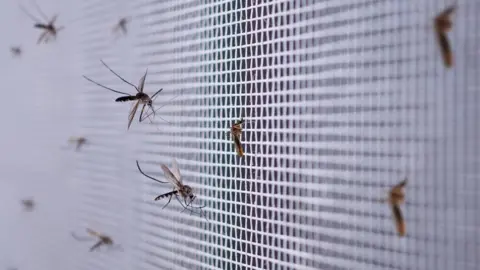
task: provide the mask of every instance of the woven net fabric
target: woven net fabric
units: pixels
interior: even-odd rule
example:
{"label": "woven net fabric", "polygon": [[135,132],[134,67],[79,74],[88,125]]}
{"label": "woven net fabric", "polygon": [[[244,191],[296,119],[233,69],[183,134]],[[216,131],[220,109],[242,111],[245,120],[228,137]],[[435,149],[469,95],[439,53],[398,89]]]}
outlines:
{"label": "woven net fabric", "polygon": [[[78,18],[72,27],[77,33],[62,41],[71,58],[52,69],[63,70],[74,83],[69,109],[70,131],[87,137],[91,143],[71,158],[70,180],[76,184],[67,188],[75,199],[68,207],[69,221],[62,230],[83,230],[87,225],[110,235],[123,249],[90,253],[87,246],[75,243],[61,251],[72,269],[222,269],[363,269],[368,270],[401,269],[477,269],[479,248],[478,185],[478,82],[478,14],[480,3],[474,0],[458,1],[449,38],[454,55],[454,66],[448,70],[443,64],[434,31],[433,18],[453,3],[446,1],[347,0],[287,1],[248,0],[244,1],[180,1],[176,0],[110,1],[91,0],[61,7]],[[82,74],[120,91],[134,93],[135,89],[118,79],[101,64],[99,58],[134,85],[148,69],[144,92],[151,94],[163,88],[154,104],[159,110],[154,120],[138,123],[138,114],[127,132],[128,104],[112,102],[119,96],[82,79]],[[166,200],[154,201],[154,197],[172,190],[171,186],[152,181],[137,172],[136,160],[148,175],[165,181],[160,164],[171,166],[173,158],[177,160],[183,181],[194,189],[197,204],[204,205],[205,218],[189,213],[175,199],[163,209]],[[401,206],[406,224],[406,237],[397,235],[390,207],[382,201],[390,189],[404,178],[408,178],[405,203]],[[233,123],[245,118],[242,135],[245,157],[237,157],[229,131]],[[117,21],[129,16],[128,31],[125,36],[111,32]]]}

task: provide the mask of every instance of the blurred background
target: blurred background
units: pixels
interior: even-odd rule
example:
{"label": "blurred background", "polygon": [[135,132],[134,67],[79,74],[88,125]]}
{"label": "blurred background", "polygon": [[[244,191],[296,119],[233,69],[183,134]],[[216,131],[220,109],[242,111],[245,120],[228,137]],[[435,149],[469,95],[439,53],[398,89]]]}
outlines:
{"label": "blurred background", "polygon": [[[23,270],[62,269],[432,269],[477,269],[480,248],[478,181],[479,162],[478,91],[479,63],[478,34],[480,1],[458,0],[449,37],[454,55],[454,66],[448,70],[443,64],[433,27],[433,18],[454,1],[420,0],[215,1],[35,0],[48,17],[59,14],[56,25],[65,27],[54,42],[36,45],[41,30],[33,28],[34,22],[20,10],[19,3],[33,14],[39,13],[31,0],[5,0],[0,5],[2,39],[0,61],[3,90],[0,169],[4,178],[0,183],[0,267]],[[102,65],[100,59],[134,85],[149,68],[144,92],[151,94],[163,88],[154,105],[165,120],[138,123],[138,114],[127,132],[130,104],[114,102],[118,95],[86,81],[82,74],[119,91],[135,94],[135,89],[119,80]],[[175,200],[163,210],[164,201],[154,201],[155,196],[172,190],[169,185],[157,183],[139,174],[135,163],[137,159],[145,172],[165,182],[160,163],[170,166],[173,158],[177,159],[184,183],[193,187],[199,203],[205,205],[206,219],[187,213]],[[406,222],[406,237],[397,236],[389,205],[382,202],[391,187],[407,176],[406,203],[401,206]],[[112,237],[124,251],[105,248],[89,253],[92,242],[75,242],[70,232],[84,234],[87,226]],[[242,136],[245,157],[237,157],[228,133],[230,126],[241,117],[247,119]],[[78,151],[67,140],[72,136],[83,136],[89,142]],[[126,36],[112,31],[121,18],[129,18]],[[30,198],[36,202],[33,212],[25,211],[20,200]],[[21,46],[21,57],[12,57],[11,46]]]}

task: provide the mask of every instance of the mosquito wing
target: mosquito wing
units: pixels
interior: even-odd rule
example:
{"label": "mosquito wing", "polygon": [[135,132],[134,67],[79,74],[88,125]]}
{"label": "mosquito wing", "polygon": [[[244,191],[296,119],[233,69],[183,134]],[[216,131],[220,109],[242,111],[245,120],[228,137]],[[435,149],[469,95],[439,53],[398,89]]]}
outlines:
{"label": "mosquito wing", "polygon": [[179,182],[183,184],[181,177],[181,175],[179,169],[178,164],[175,158],[174,160],[173,158],[172,163],[172,172],[175,177]]}
{"label": "mosquito wing", "polygon": [[53,25],[56,21],[58,17],[58,14],[55,14],[49,22],[49,25]]}
{"label": "mosquito wing", "polygon": [[397,232],[399,235],[400,236],[404,236],[406,232],[406,227],[404,219],[401,211],[399,205],[395,204],[391,206],[395,224],[396,226]]}
{"label": "mosquito wing", "polygon": [[182,187],[182,184],[170,170],[166,165],[162,164],[161,167],[164,172],[165,176],[170,183],[176,187],[174,188],[178,188]]}
{"label": "mosquito wing", "polygon": [[138,106],[140,102],[140,100],[138,100],[135,104],[130,112],[128,121],[128,125],[127,129],[129,129],[136,113]]}
{"label": "mosquito wing", "polygon": [[100,237],[101,235],[101,234],[89,228],[86,229],[86,230],[88,234],[89,234],[96,237]]}
{"label": "mosquito wing", "polygon": [[144,86],[146,77],[147,76],[148,68],[147,69],[145,73],[141,78],[139,82],[138,89],[138,90],[141,94],[143,91]]}

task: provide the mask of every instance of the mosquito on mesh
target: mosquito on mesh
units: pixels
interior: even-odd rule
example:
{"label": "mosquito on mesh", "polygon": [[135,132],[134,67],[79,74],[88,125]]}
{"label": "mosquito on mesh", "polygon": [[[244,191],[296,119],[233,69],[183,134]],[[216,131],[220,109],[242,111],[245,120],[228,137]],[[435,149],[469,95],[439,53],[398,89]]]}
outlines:
{"label": "mosquito on mesh", "polygon": [[56,27],[55,24],[58,15],[56,14],[50,19],[45,15],[36,2],[32,0],[39,14],[43,20],[43,22],[36,17],[32,15],[20,4],[20,9],[31,19],[35,22],[34,27],[43,30],[37,41],[37,45],[43,41],[47,44],[51,38],[56,39],[58,32],[62,30],[65,27]]}
{"label": "mosquito on mesh", "polygon": [[243,147],[242,146],[241,142],[242,128],[242,124],[246,123],[245,122],[245,121],[242,117],[241,119],[233,124],[230,129],[229,133],[232,138],[236,152],[239,157],[243,157],[244,155]]}
{"label": "mosquito on mesh", "polygon": [[440,48],[444,64],[448,68],[453,65],[453,54],[451,48],[450,43],[447,36],[447,32],[451,30],[453,25],[451,17],[453,13],[456,9],[456,4],[446,9],[436,16],[434,20],[435,30],[437,38],[438,43]]}
{"label": "mosquito on mesh", "polygon": [[[114,245],[112,238],[104,234],[99,233],[91,229],[87,228],[86,230],[89,235],[97,238],[98,240],[90,249],[89,251],[91,252],[97,249],[102,245],[107,246],[113,248],[122,249],[120,245]],[[74,236],[72,237],[78,241],[89,241],[94,240],[90,237],[80,237],[76,236],[72,231],[71,235]]]}
{"label": "mosquito on mesh", "polygon": [[83,77],[89,81],[101,87],[114,92],[125,95],[120,97],[115,100],[115,102],[119,102],[136,101],[133,106],[129,114],[128,125],[127,129],[129,129],[135,115],[137,111],[139,105],[142,104],[141,113],[140,112],[139,122],[141,122],[148,118],[152,121],[149,117],[151,115],[147,113],[147,116],[143,117],[143,113],[146,106],[150,109],[155,118],[155,111],[153,107],[153,102],[156,97],[163,89],[161,89],[156,92],[150,97],[148,94],[144,93],[144,88],[145,80],[148,72],[148,68],[144,75],[140,79],[138,86],[134,85],[123,78],[114,71],[104,62],[100,60],[103,65],[113,73],[113,74],[124,82],[135,88],[137,92],[134,96],[127,93],[118,91],[108,87],[96,82],[84,75]]}
{"label": "mosquito on mesh", "polygon": [[70,144],[75,144],[76,146],[76,151],[79,151],[81,147],[87,143],[87,139],[84,137],[70,137],[68,141],[69,141]]}
{"label": "mosquito on mesh", "polygon": [[20,46],[12,46],[10,49],[11,52],[13,57],[17,57],[21,56],[22,52],[22,50]]}
{"label": "mosquito on mesh", "polygon": [[404,189],[407,183],[407,178],[406,178],[398,184],[391,188],[388,195],[388,199],[383,200],[389,203],[392,210],[393,215],[397,231],[400,237],[406,235],[406,227],[404,219],[400,208],[400,204],[404,203],[405,198],[405,194]]}
{"label": "mosquito on mesh", "polygon": [[130,20],[126,17],[123,17],[117,22],[112,31],[114,33],[119,33],[120,31],[124,34],[122,35],[127,35],[127,24],[129,21]]}
{"label": "mosquito on mesh", "polygon": [[[203,215],[203,211],[201,209],[206,206],[192,206],[192,204],[197,197],[194,195],[192,187],[183,184],[177,162],[174,158],[172,161],[172,171],[165,165],[161,163],[161,167],[167,180],[173,185],[173,191],[168,192],[157,196],[154,200],[157,201],[164,198],[169,197],[168,201],[162,208],[162,209],[166,207],[171,201],[174,196],[184,209],[182,212],[186,210],[190,207],[190,212],[194,214],[193,209],[200,209],[201,213],[200,215]],[[160,183],[168,183],[159,180],[150,176],[143,172],[139,165],[137,160],[137,167],[141,174],[145,176],[150,179]]]}

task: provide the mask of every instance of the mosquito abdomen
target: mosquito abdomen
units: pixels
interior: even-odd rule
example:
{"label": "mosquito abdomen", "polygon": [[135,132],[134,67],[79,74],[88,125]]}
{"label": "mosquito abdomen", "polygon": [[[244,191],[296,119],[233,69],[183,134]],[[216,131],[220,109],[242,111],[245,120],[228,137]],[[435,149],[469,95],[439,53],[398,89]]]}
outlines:
{"label": "mosquito abdomen", "polygon": [[119,102],[123,102],[137,100],[137,97],[135,96],[123,96],[118,98],[114,101]]}
{"label": "mosquito abdomen", "polygon": [[162,194],[158,196],[154,199],[156,201],[169,196],[173,196],[173,195],[178,193],[178,190],[176,190],[166,193]]}

